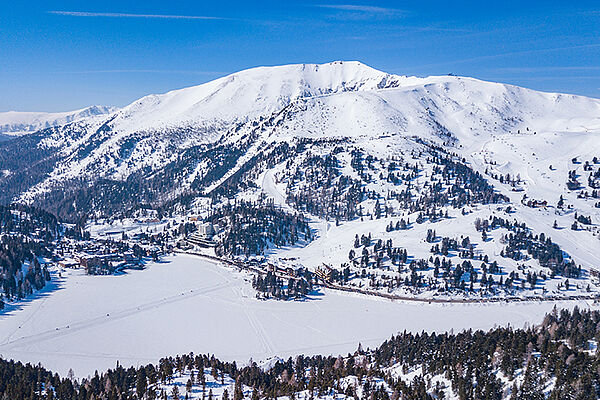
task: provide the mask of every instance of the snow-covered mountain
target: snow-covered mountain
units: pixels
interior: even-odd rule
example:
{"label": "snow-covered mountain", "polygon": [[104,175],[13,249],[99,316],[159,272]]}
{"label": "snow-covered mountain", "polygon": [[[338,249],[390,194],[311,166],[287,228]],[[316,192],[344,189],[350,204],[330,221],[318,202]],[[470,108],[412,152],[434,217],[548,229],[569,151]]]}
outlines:
{"label": "snow-covered mountain", "polygon": [[44,140],[40,145],[58,148],[66,155],[68,161],[57,166],[54,177],[76,174],[90,174],[120,179],[143,167],[160,168],[176,156],[176,150],[204,143],[233,140],[239,136],[231,131],[248,132],[262,120],[285,114],[277,132],[283,141],[291,137],[369,136],[390,133],[431,138],[447,133],[465,141],[464,146],[471,144],[477,136],[528,129],[536,131],[547,129],[566,131],[578,131],[600,127],[600,101],[577,96],[542,93],[511,86],[452,76],[421,78],[397,76],[378,71],[358,62],[335,62],[322,65],[309,64],[255,68],[230,75],[202,85],[145,97],[101,119],[65,126]]}
{"label": "snow-covered mountain", "polygon": [[279,111],[296,99],[315,97],[351,91],[364,91],[381,89],[400,85],[402,78],[378,71],[357,62],[335,62],[328,64],[318,65],[312,64],[290,65],[278,67],[262,67],[238,72],[202,85],[173,91],[160,95],[152,95],[141,98],[120,111],[110,125],[113,130],[122,134],[129,134],[136,131],[168,129],[173,128],[206,126],[214,123],[218,126],[236,122],[244,122]]}
{"label": "snow-covered mountain", "polygon": [[[121,182],[134,180],[143,187],[150,180],[162,176],[171,183],[161,183],[160,197],[146,199],[152,203],[171,200],[187,190],[209,192],[231,176],[249,160],[273,143],[292,142],[301,138],[315,140],[344,138],[369,151],[388,156],[414,147],[414,138],[452,147],[457,152],[471,156],[492,139],[527,132],[572,132],[568,140],[582,134],[600,132],[600,100],[571,95],[544,93],[513,86],[453,76],[419,78],[393,75],[376,70],[358,62],[337,62],[320,65],[304,64],[249,69],[197,86],[144,97],[119,110],[92,108],[61,116],[66,123],[61,125],[58,117],[29,116],[22,126],[53,126],[27,140],[36,150],[28,156],[44,162],[44,168],[30,171],[25,183],[18,177],[24,170],[19,162],[5,163],[3,180],[18,180],[18,190],[7,191],[8,195],[31,201],[54,190],[67,182],[85,181],[88,186],[101,179]],[[108,113],[91,119],[78,117]],[[524,167],[513,162],[510,167],[516,170]],[[532,135],[528,142],[537,143],[540,139]],[[0,117],[0,121],[9,121],[8,113]]]}
{"label": "snow-covered mountain", "polygon": [[50,127],[63,125],[86,118],[104,115],[114,112],[118,108],[109,106],[92,106],[73,111],[53,113],[43,112],[24,112],[12,111],[0,113],[0,134],[11,136],[16,136],[35,132]]}

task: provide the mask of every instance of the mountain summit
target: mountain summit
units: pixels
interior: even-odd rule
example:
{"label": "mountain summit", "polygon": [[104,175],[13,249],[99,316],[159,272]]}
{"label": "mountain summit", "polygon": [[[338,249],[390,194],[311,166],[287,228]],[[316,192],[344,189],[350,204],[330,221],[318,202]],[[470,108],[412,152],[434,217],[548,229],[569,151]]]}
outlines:
{"label": "mountain summit", "polygon": [[201,85],[175,90],[164,94],[146,96],[121,109],[111,123],[115,130],[124,133],[145,130],[156,130],[172,127],[191,126],[205,126],[211,123],[220,123],[243,122],[278,111],[297,99],[328,95],[350,91],[361,91],[374,90],[398,86],[403,78],[376,70],[359,62],[347,62],[338,61],[325,64],[301,64],[270,67],[259,67],[238,72]]}

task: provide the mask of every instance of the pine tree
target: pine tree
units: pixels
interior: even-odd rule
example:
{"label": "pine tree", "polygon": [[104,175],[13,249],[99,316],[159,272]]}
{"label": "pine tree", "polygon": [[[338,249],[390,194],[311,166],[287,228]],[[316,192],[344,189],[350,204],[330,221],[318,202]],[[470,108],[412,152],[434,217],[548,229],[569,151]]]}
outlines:
{"label": "pine tree", "polygon": [[243,395],[242,385],[240,380],[238,378],[235,383],[234,393],[233,400],[242,400],[244,396]]}
{"label": "pine tree", "polygon": [[544,400],[545,396],[543,392],[543,386],[539,374],[536,361],[532,360],[527,366],[523,383],[519,391],[517,399],[520,400]]}
{"label": "pine tree", "polygon": [[144,398],[142,397],[146,394],[147,386],[147,379],[145,374],[145,370],[141,367],[138,372],[138,374],[136,384],[136,392],[139,399]]}
{"label": "pine tree", "polygon": [[179,390],[177,385],[173,386],[171,393],[171,398],[174,400],[180,400],[180,395]]}

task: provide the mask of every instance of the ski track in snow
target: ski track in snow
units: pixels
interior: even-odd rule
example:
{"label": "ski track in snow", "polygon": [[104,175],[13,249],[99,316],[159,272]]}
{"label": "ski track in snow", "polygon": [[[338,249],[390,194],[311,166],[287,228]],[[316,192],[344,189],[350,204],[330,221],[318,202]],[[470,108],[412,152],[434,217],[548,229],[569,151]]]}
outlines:
{"label": "ski track in snow", "polygon": [[[111,323],[130,316],[159,308],[165,305],[180,302],[197,296],[201,296],[228,287],[230,283],[224,283],[209,287],[192,290],[188,293],[180,293],[176,295],[126,309],[114,313],[110,313],[85,320],[77,321],[73,322],[66,326],[58,327],[29,336],[24,336],[13,340],[9,340],[11,335],[0,347],[0,352],[5,349],[9,350],[16,347],[29,345],[48,340],[54,338],[77,333],[79,331],[92,328],[96,328],[107,323]],[[35,312],[25,320],[25,323],[29,322],[34,315],[39,309],[38,307]]]}
{"label": "ski track in snow", "polygon": [[239,296],[241,300],[243,311],[254,332],[259,338],[264,349],[265,355],[272,354],[274,349],[272,344],[267,333],[262,325],[255,316],[253,311],[249,308],[248,303],[246,298],[243,298],[243,296],[241,288],[236,288],[235,295]]}

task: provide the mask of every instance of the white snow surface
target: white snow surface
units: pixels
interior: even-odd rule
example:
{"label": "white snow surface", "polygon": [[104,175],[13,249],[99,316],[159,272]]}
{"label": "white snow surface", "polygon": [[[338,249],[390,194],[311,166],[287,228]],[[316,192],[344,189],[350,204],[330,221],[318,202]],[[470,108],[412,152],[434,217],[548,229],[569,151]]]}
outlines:
{"label": "white snow surface", "polygon": [[[153,130],[171,126],[185,126],[211,119],[229,122],[250,119],[278,111],[295,99],[359,90],[372,90],[386,86],[402,78],[376,70],[358,62],[334,62],[326,64],[301,64],[272,67],[260,67],[242,71],[201,85],[172,91],[159,95],[149,95],[134,102],[120,111],[113,122],[115,130],[119,132]],[[403,78],[412,81],[416,78]]]}
{"label": "white snow surface", "polygon": [[[368,297],[327,291],[306,301],[293,302],[263,301],[256,299],[247,274],[188,255],[170,256],[164,263],[150,264],[148,269],[119,276],[85,276],[82,270],[65,271],[54,292],[43,293],[15,310],[0,316],[0,353],[2,357],[37,363],[63,374],[72,368],[77,376],[86,376],[98,370],[114,367],[117,361],[126,366],[157,362],[162,356],[186,353],[210,353],[222,359],[245,363],[251,358],[256,361],[276,355],[283,358],[299,354],[344,354],[355,351],[360,343],[365,347],[378,345],[393,334],[406,329],[413,332],[492,328],[496,325],[511,324],[516,327],[540,322],[544,314],[550,312],[555,303],[481,304],[449,305],[395,302]],[[589,306],[587,302],[559,303],[558,307]]]}

